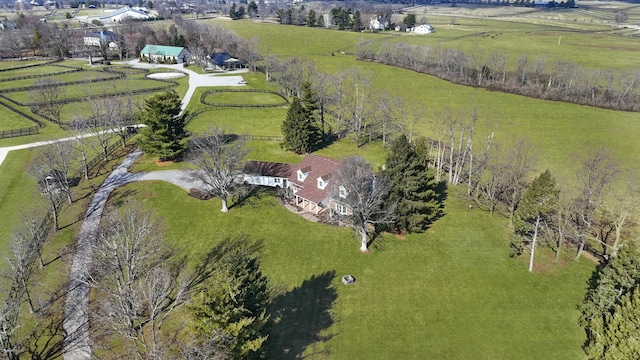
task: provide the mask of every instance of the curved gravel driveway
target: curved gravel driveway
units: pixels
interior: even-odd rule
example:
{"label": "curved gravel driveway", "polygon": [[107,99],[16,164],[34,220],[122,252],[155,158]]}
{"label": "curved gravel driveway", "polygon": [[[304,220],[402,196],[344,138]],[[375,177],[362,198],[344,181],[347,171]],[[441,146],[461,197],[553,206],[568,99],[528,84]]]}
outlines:
{"label": "curved gravel driveway", "polygon": [[159,171],[144,173],[129,173],[127,170],[142,153],[139,149],[131,154],[111,173],[100,187],[89,204],[78,238],[70,273],[69,289],[65,306],[65,319],[63,323],[63,328],[65,336],[65,343],[64,360],[80,360],[92,358],[89,316],[90,310],[89,297],[90,287],[88,281],[93,255],[92,241],[97,233],[104,208],[111,192],[118,187],[134,181],[159,180],[174,184],[187,190],[194,187],[203,188],[203,184],[190,181],[184,171],[176,170]]}

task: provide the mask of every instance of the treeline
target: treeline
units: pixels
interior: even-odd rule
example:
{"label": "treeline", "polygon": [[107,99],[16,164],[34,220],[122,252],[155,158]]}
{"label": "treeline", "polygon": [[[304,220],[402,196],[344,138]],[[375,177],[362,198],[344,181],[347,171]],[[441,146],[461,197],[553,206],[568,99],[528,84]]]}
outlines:
{"label": "treeline", "polygon": [[515,70],[508,70],[507,65],[507,55],[495,51],[488,54],[470,54],[457,49],[423,46],[401,43],[387,45],[383,47],[376,44],[361,44],[356,52],[359,60],[372,61],[432,75],[457,84],[477,87],[541,99],[568,102],[615,110],[630,111],[640,111],[640,95],[637,90],[640,83],[640,71],[630,72],[616,72],[612,70],[597,70],[587,69],[578,64],[562,61],[549,62],[544,54],[534,58],[522,56],[517,59]]}

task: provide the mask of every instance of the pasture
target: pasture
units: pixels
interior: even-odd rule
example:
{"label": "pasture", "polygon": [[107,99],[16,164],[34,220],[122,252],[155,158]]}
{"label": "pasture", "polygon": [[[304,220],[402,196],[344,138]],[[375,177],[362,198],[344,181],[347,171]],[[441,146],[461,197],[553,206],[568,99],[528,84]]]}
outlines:
{"label": "pasture", "polygon": [[[163,217],[169,241],[193,261],[198,259],[223,238],[246,234],[264,242],[263,269],[278,292],[270,310],[274,325],[270,335],[271,359],[292,359],[307,356],[316,359],[418,359],[426,356],[441,359],[477,358],[507,358],[530,359],[550,358],[577,359],[581,357],[582,330],[576,324],[578,313],[575,306],[583,294],[585,282],[594,266],[590,261],[575,262],[564,260],[559,265],[549,265],[544,255],[537,273],[528,273],[523,259],[509,259],[506,243],[507,228],[503,219],[480,211],[469,213],[465,202],[453,190],[445,208],[446,215],[425,234],[398,239],[387,234],[378,239],[371,254],[360,254],[352,230],[309,222],[283,208],[270,192],[260,193],[240,204],[232,204],[231,213],[221,214],[219,200],[200,201],[186,195],[184,190],[162,182],[130,184],[118,189],[112,200],[118,204],[128,197],[136,197]],[[347,287],[341,283],[340,276],[352,274],[357,282]]]}
{"label": "pasture", "polygon": [[[338,39],[342,42],[333,49],[351,48],[360,41],[373,39],[382,43],[388,39],[399,41],[406,39],[413,41],[429,37],[405,36],[390,36],[385,33],[379,34],[357,33],[323,29],[242,22],[215,22],[237,32],[246,37],[256,37],[260,39],[259,46],[274,53],[311,59],[315,64],[315,68],[331,74],[356,67],[370,78],[373,88],[385,93],[388,98],[400,98],[412,108],[423,114],[415,129],[416,134],[435,139],[442,123],[439,119],[446,113],[453,113],[460,120],[468,121],[475,107],[479,115],[474,146],[485,147],[487,136],[493,133],[496,142],[507,146],[517,139],[526,138],[535,146],[539,161],[537,171],[543,171],[548,167],[555,175],[562,189],[568,190],[575,179],[575,171],[579,163],[576,159],[600,146],[607,146],[624,166],[638,170],[636,155],[640,150],[640,144],[635,140],[636,134],[640,134],[640,116],[636,113],[607,110],[566,103],[547,101],[456,85],[431,76],[403,69],[355,60],[352,56],[340,54],[330,56],[331,49],[325,48],[319,54],[321,46],[330,46],[322,41],[305,46],[288,46],[304,39],[327,37],[327,44]],[[617,44],[625,43],[623,51],[640,48],[640,39],[609,35],[567,31],[562,37],[571,39],[574,54],[587,54],[597,60],[590,60],[591,66],[597,66],[602,69],[627,70],[634,64],[631,58],[615,63],[620,68],[612,68],[611,59],[617,58]],[[531,40],[523,41],[516,36],[510,37],[509,45],[514,53],[518,51],[528,55],[529,43],[539,44],[538,52],[551,54],[557,46],[557,37],[544,35],[544,26],[538,26],[538,30],[530,33]],[[491,20],[491,23],[499,23],[501,32],[509,24],[518,30],[515,23]],[[611,44],[600,51],[594,51],[591,44],[595,35],[595,44]],[[492,51],[491,40],[486,39],[484,53]],[[566,58],[566,62],[578,61],[578,56]],[[465,41],[466,46],[471,46],[473,38]],[[454,39],[453,47],[458,44]],[[448,46],[444,42],[439,46]]]}

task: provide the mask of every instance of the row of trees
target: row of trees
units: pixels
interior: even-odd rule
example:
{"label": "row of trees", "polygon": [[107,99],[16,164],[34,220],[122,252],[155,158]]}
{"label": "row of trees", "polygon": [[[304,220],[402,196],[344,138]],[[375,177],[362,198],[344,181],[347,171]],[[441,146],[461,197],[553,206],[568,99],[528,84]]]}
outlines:
{"label": "row of trees", "polygon": [[[311,97],[321,132],[325,134],[336,132],[349,132],[354,134],[357,147],[370,141],[381,139],[384,146],[391,137],[404,133],[412,140],[414,131],[424,119],[423,109],[412,107],[401,98],[394,98],[385,91],[373,88],[370,74],[356,68],[348,69],[332,75],[317,70],[313,62],[297,58],[281,61],[273,56],[268,56],[265,66],[265,72],[268,80],[277,82],[287,96],[304,97]],[[329,115],[333,121],[327,121]],[[305,86],[310,90],[303,90]]]}
{"label": "row of trees", "polygon": [[[622,168],[606,148],[602,147],[583,157],[575,157],[575,163],[579,164],[574,179],[563,180],[562,192],[548,216],[540,218],[543,229],[539,229],[537,238],[555,251],[558,257],[566,243],[576,248],[576,258],[586,249],[605,260],[615,255],[626,239],[632,238],[635,211],[640,203],[640,185],[631,172]],[[469,197],[481,208],[506,215],[512,225],[518,225],[517,217],[533,220],[528,215],[518,212],[527,191],[533,191],[531,182],[537,163],[536,148],[526,140],[498,141],[492,133],[483,142],[476,139],[476,125],[482,119],[474,109],[468,117],[448,111],[438,115],[438,121],[433,124],[437,139],[427,140],[424,145],[429,158],[429,166],[434,169],[436,180],[442,180],[452,185],[465,185]],[[531,248],[533,233],[526,230],[515,237],[513,245],[514,255],[520,255],[526,247]],[[534,210],[520,210],[526,213]],[[547,183],[556,183],[547,179]]]}
{"label": "row of trees", "polygon": [[611,70],[594,70],[584,69],[581,65],[562,61],[549,63],[544,54],[534,59],[523,55],[517,59],[515,70],[508,70],[507,65],[507,55],[497,52],[469,54],[457,49],[443,48],[435,48],[405,43],[399,43],[383,47],[365,44],[359,47],[357,57],[362,60],[373,61],[434,75],[446,80],[459,84],[481,87],[538,98],[576,103],[618,110],[633,111],[640,111],[638,90],[640,83],[640,72],[615,72]]}
{"label": "row of trees", "polygon": [[[248,359],[262,357],[269,318],[265,310],[271,299],[267,278],[261,273],[259,255],[261,244],[244,237],[223,240],[204,257],[197,266],[189,265],[165,240],[165,231],[157,217],[136,203],[125,203],[122,208],[109,208],[95,237],[95,257],[89,279],[95,304],[91,315],[92,341],[117,356],[156,359],[179,353],[184,358]],[[3,358],[18,359],[28,356],[34,358],[55,358],[73,349],[63,343],[62,329],[63,311],[61,301],[68,286],[65,281],[50,289],[40,286],[38,280],[52,261],[42,260],[47,233],[41,233],[35,212],[25,216],[24,224],[14,235],[11,244],[12,253],[7,254],[9,269],[6,277],[12,281],[11,289],[0,304],[0,348]],[[167,323],[177,320],[175,313],[184,307],[191,318],[190,325],[177,333],[167,331]],[[26,303],[30,315],[21,313]]]}

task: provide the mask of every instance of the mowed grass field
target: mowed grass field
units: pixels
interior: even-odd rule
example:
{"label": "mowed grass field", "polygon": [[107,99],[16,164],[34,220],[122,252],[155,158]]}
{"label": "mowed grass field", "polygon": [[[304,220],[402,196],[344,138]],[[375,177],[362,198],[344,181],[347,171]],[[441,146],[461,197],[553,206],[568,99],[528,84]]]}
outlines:
{"label": "mowed grass field", "polygon": [[[291,359],[305,357],[316,359],[479,359],[578,359],[582,357],[580,347],[584,336],[577,323],[576,305],[583,295],[586,281],[595,265],[587,260],[576,262],[564,260],[558,265],[549,265],[547,256],[542,255],[537,273],[528,273],[524,259],[509,259],[506,222],[502,218],[478,211],[469,213],[466,202],[458,198],[456,190],[451,192],[445,208],[445,215],[427,233],[400,239],[387,235],[378,239],[371,254],[361,254],[352,230],[310,222],[288,211],[268,193],[259,195],[239,204],[234,204],[228,214],[221,213],[219,200],[200,201],[188,196],[183,189],[161,182],[136,183],[119,189],[112,200],[118,203],[126,197],[136,197],[163,217],[169,241],[193,261],[197,260],[223,238],[246,234],[264,242],[262,261],[264,271],[270,278],[271,286],[279,290],[270,311],[275,324],[270,333],[271,359]],[[357,281],[349,287],[342,284],[340,277],[347,274],[353,275]]]}

